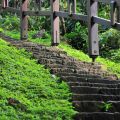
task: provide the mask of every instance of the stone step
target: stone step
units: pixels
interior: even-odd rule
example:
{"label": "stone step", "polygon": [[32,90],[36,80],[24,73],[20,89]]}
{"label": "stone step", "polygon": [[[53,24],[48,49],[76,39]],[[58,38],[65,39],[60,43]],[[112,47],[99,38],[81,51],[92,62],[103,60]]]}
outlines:
{"label": "stone step", "polygon": [[[60,55],[54,55],[55,53],[50,54],[52,53],[43,52],[43,51],[40,53],[36,52],[35,51],[33,55],[41,60],[42,59],[47,60],[51,60],[49,59],[53,60],[57,60],[56,59],[62,60],[62,65],[69,67],[73,67],[76,68],[76,72],[79,73],[81,73],[81,71],[92,72],[93,71],[94,73],[95,69],[93,69],[89,70],[88,66],[87,68],[86,65],[82,64],[82,61],[81,63],[77,63],[67,58],[69,56]],[[54,64],[56,64],[55,61]],[[82,67],[81,68],[81,69],[78,68]],[[64,56],[64,58],[62,57]],[[100,72],[102,72],[101,70]]]}
{"label": "stone step", "polygon": [[74,120],[120,120],[120,113],[118,112],[114,113],[104,112],[92,112],[94,113],[88,112],[80,112],[82,113],[78,113],[74,118]]}
{"label": "stone step", "polygon": [[110,84],[98,83],[84,82],[68,82],[68,85],[73,86],[83,86],[96,87],[102,87],[115,88],[120,88],[120,84]]}
{"label": "stone step", "polygon": [[[117,79],[116,76],[105,73],[107,75],[103,75],[105,74],[103,73],[100,71],[99,71],[96,73],[94,73],[94,70],[90,72],[86,70],[86,71],[83,69],[81,69],[78,73],[77,68],[73,70],[75,71],[73,72],[67,72],[63,71],[63,72],[60,71],[54,72],[54,68],[50,68],[53,69],[53,73],[54,73],[59,76],[62,77],[66,77],[63,79],[67,79],[68,76],[70,78],[71,76],[73,80],[78,81],[79,81],[79,78],[82,77],[86,78],[87,80],[87,78],[98,79],[96,78],[103,79],[116,80]],[[66,66],[64,67],[68,67],[70,66]],[[61,69],[63,69],[62,67]]]}
{"label": "stone step", "polygon": [[[70,79],[74,81],[75,79],[75,81],[79,81],[80,78],[84,78],[84,80],[88,78],[92,78],[93,79],[97,78],[101,78],[101,76],[93,74],[91,74],[87,72],[84,71],[80,74],[74,73],[60,72],[59,72],[55,74],[61,77],[64,77],[62,76],[66,77],[64,79],[69,77]],[[72,78],[71,79],[71,77],[72,77]]]}
{"label": "stone step", "polygon": [[[62,55],[58,53],[53,53],[55,52],[51,53],[44,50],[41,51],[41,49],[38,53],[36,50],[32,50],[33,54],[38,55],[40,59],[41,58],[45,58],[43,59],[52,58],[59,58],[64,59],[60,57],[62,56]],[[63,53],[63,55],[64,55],[64,54]]]}
{"label": "stone step", "polygon": [[[97,77],[93,78],[95,77],[89,78],[85,76],[86,77],[78,77],[73,75],[69,75],[69,77],[66,73],[66,76],[61,76],[61,79],[66,81],[67,82],[83,82],[94,83],[98,83],[111,84],[116,84],[120,83],[120,80],[111,80]],[[59,76],[60,76],[60,75],[59,74]]]}
{"label": "stone step", "polygon": [[78,94],[98,94],[111,95],[120,95],[120,88],[113,88],[99,87],[93,87],[79,86],[72,86],[70,87],[72,92]]}
{"label": "stone step", "polygon": [[42,58],[38,60],[38,63],[43,64],[55,64],[53,63],[58,64],[62,64],[63,62],[64,61],[58,58],[59,59],[46,59]]}
{"label": "stone step", "polygon": [[[54,73],[55,73],[61,76],[66,76],[70,75],[78,77],[81,77],[81,74],[85,76],[83,77],[87,76],[88,77],[92,77],[90,76],[95,77],[100,77],[102,76],[97,76],[92,73],[88,72],[83,69],[81,69],[78,73],[78,71],[75,67],[71,66],[64,65],[62,68],[54,67],[53,69],[51,66],[51,70],[52,69]],[[67,70],[71,72],[62,71],[64,70],[64,69],[69,69]],[[58,69],[57,73],[56,72],[56,71],[54,72],[54,70],[54,69]],[[60,68],[61,70],[60,72],[59,70]]]}
{"label": "stone step", "polygon": [[61,64],[62,65],[58,64],[46,64],[45,66],[52,69],[57,68],[61,68],[74,69],[75,71],[76,67],[68,66]]}
{"label": "stone step", "polygon": [[110,95],[96,94],[73,94],[72,96],[72,100],[75,101],[120,101],[120,95]]}
{"label": "stone step", "polygon": [[[73,101],[73,106],[76,108],[74,109],[80,112],[120,112],[120,101],[106,101],[108,102],[100,101]],[[108,105],[108,109],[107,107]]]}

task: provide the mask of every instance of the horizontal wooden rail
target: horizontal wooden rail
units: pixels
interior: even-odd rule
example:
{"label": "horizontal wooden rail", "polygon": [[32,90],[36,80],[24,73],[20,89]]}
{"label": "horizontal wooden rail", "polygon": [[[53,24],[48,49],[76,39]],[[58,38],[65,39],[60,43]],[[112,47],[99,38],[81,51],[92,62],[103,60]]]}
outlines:
{"label": "horizontal wooden rail", "polygon": [[64,12],[60,11],[59,12],[55,11],[55,16],[67,18],[72,18],[73,19],[85,21],[87,22],[87,15],[83,15],[74,13],[72,14],[73,13],[69,14],[68,12]]}
{"label": "horizontal wooden rail", "polygon": [[[51,16],[51,11],[24,11],[24,15],[35,16]],[[8,12],[15,13],[19,15],[20,15],[20,10],[12,7],[7,7],[3,8],[1,4],[0,6],[0,10],[2,10]]]}
{"label": "horizontal wooden rail", "polygon": [[111,21],[106,19],[95,16],[92,17],[94,23],[96,23],[110,27],[111,25]]}
{"label": "horizontal wooden rail", "polygon": [[0,10],[3,10],[7,12],[15,13],[19,15],[20,15],[20,10],[12,7],[5,7],[4,9],[0,3]]}
{"label": "horizontal wooden rail", "polygon": [[111,21],[106,19],[95,16],[93,18],[93,22],[103,25],[108,26],[106,27],[111,27],[111,26],[115,29],[116,29],[120,30],[120,23],[115,23],[114,26],[112,26]]}
{"label": "horizontal wooden rail", "polygon": [[107,3],[108,4],[112,1],[110,0],[93,0],[93,1],[98,2]]}
{"label": "horizontal wooden rail", "polygon": [[87,22],[88,16],[87,15],[75,14],[73,12],[72,17],[73,19],[85,21]]}
{"label": "horizontal wooden rail", "polygon": [[51,11],[24,11],[24,15],[35,16],[51,16]]}
{"label": "horizontal wooden rail", "polygon": [[55,16],[67,18],[71,17],[68,15],[71,15],[67,12],[63,12],[61,11],[57,12],[59,11],[55,11]]}
{"label": "horizontal wooden rail", "polygon": [[115,1],[119,7],[120,5],[120,0],[92,0],[96,2],[100,2],[104,3],[109,4],[113,1]]}

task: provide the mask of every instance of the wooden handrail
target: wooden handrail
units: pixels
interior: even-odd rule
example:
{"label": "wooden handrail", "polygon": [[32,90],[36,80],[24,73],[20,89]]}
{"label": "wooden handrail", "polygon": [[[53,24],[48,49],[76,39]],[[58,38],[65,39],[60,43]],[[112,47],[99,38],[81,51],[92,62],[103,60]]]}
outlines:
{"label": "wooden handrail", "polygon": [[[59,9],[59,0],[50,0],[51,8],[49,11],[43,10],[45,11],[30,11],[28,8],[28,1],[30,0],[22,0],[20,9],[18,9],[11,7],[8,6],[8,0],[3,0],[2,3],[4,4],[0,4],[0,11],[6,11],[20,15],[21,23],[21,40],[27,39],[27,37],[28,21],[27,16],[50,16],[51,18],[51,25],[52,31],[51,29],[52,39],[52,45],[58,45],[60,42],[60,38],[59,33],[60,35],[59,24],[59,17],[73,19],[75,20],[84,21],[88,23],[89,43],[89,54],[93,59],[97,56],[99,55],[99,50],[98,29],[98,25],[96,24],[99,24],[114,28],[120,30],[120,18],[118,21],[118,17],[116,21],[116,9],[119,15],[120,11],[120,0],[87,0],[87,9],[88,7],[87,13],[89,14],[85,15],[82,15],[78,13],[76,13],[76,0],[67,0],[68,6],[68,10],[67,12],[61,11]],[[111,19],[109,20],[102,18],[101,18],[97,16],[98,6],[97,7],[98,2],[102,2],[108,4],[110,4],[111,9],[110,13],[111,15]],[[119,16],[120,17],[120,14]]]}

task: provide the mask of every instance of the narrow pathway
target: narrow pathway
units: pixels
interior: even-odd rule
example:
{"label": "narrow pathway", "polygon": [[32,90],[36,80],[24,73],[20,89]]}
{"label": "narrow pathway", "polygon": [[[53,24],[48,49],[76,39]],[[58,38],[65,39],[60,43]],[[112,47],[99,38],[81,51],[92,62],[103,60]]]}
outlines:
{"label": "narrow pathway", "polygon": [[32,52],[34,58],[37,59],[39,64],[43,64],[46,68],[50,68],[51,72],[51,74],[53,74],[60,77],[60,79],[65,81],[69,84],[72,94],[72,101],[75,108],[78,112],[74,119],[77,120],[120,120],[120,82],[115,74],[111,74],[107,71],[103,71],[101,65],[97,63],[94,64],[92,63],[85,62],[79,61],[67,55],[67,53],[55,47],[48,47],[25,41],[14,41],[8,37],[7,37],[0,35],[2,38],[9,42],[13,45],[20,49],[21,48],[25,48],[28,52]]}

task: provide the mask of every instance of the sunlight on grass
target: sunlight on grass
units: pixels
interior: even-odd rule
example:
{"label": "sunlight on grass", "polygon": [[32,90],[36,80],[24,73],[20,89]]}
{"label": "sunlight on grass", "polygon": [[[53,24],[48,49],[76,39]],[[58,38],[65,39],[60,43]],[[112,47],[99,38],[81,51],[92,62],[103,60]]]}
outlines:
{"label": "sunlight on grass", "polygon": [[[31,54],[27,53],[24,49],[18,50],[14,47],[11,46],[7,43],[1,39],[0,40],[0,71],[1,69],[0,78],[0,120],[51,120],[56,119],[54,120],[62,119],[63,117],[67,120],[71,120],[73,115],[76,113],[73,109],[72,105],[73,104],[68,101],[70,99],[71,93],[70,93],[68,85],[64,82],[58,82],[58,78],[52,78],[50,73],[48,69],[44,69],[44,65],[37,64],[37,61],[33,59],[32,58]],[[8,99],[10,98],[20,102],[14,103],[16,104],[10,105]]]}
{"label": "sunlight on grass", "polygon": [[[79,60],[83,61],[90,62],[92,61],[90,57],[89,59],[89,56],[82,52],[83,51],[77,50],[75,49],[71,47],[71,46],[64,42],[61,42],[59,46],[57,47],[60,48],[65,51],[66,51],[68,55],[73,57]],[[103,69],[107,69],[106,68],[111,72],[117,74],[120,78],[120,63],[116,63],[110,60],[103,58],[99,57],[95,60],[98,62],[102,64],[103,64]],[[32,39],[32,35],[36,33],[36,31],[29,31],[29,38],[28,36],[29,41],[36,43],[38,43],[44,45],[50,46],[51,44],[51,38],[49,34],[48,38],[44,39],[38,39],[40,38],[35,39]],[[19,32],[15,31],[7,31],[3,33],[7,34],[9,36],[13,37],[11,38],[19,39],[20,35],[19,36]]]}
{"label": "sunlight on grass", "polygon": [[[84,54],[82,51],[78,50],[75,49],[71,47],[71,46],[64,43],[62,43],[59,45],[59,49],[60,48],[67,52],[69,56],[75,57],[77,59],[82,61],[91,62],[91,60],[88,55]],[[103,59],[105,58],[98,57],[96,60],[96,62],[98,62],[102,64],[103,65],[103,69],[107,69],[106,68],[111,72],[117,74],[120,78],[120,63],[116,63],[107,59]]]}

